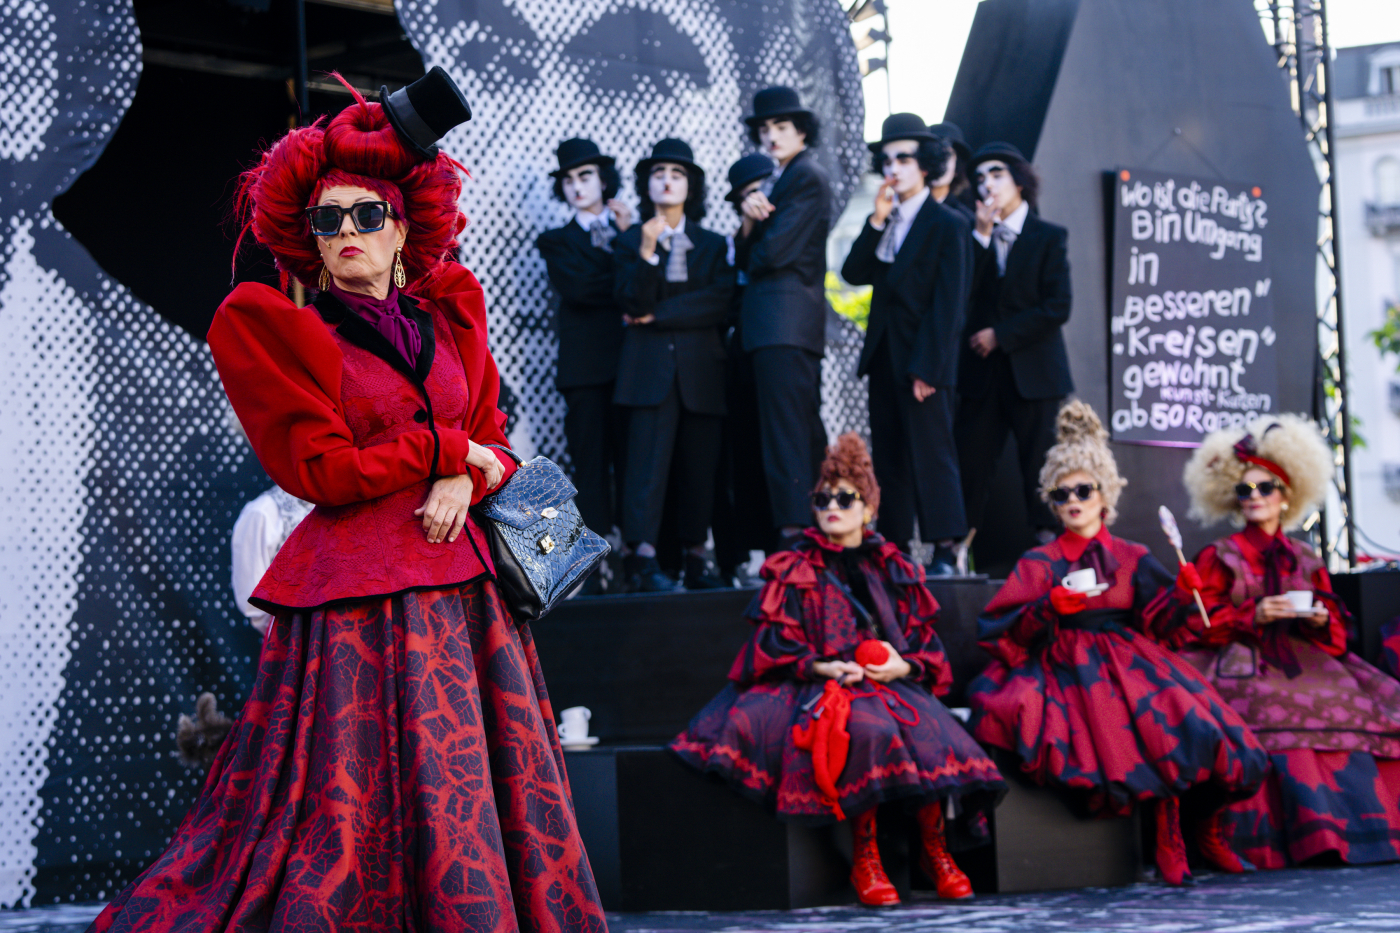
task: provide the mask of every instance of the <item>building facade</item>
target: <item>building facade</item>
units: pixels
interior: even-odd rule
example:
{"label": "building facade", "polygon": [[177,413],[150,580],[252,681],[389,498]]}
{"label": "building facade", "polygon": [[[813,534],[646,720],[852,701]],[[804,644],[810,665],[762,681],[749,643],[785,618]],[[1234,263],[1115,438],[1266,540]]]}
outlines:
{"label": "building facade", "polygon": [[1365,445],[1353,449],[1353,502],[1361,554],[1400,557],[1400,357],[1380,353],[1370,335],[1386,323],[1388,310],[1400,304],[1400,43],[1338,49],[1333,65],[1338,206],[1349,379],[1349,402]]}

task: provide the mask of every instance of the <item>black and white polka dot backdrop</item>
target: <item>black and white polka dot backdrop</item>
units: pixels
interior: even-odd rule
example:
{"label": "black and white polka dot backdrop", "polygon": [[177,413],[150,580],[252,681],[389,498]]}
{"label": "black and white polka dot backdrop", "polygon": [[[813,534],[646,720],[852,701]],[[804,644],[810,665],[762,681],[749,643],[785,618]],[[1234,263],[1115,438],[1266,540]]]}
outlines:
{"label": "black and white polka dot backdrop", "polygon": [[[230,426],[209,351],[108,277],[53,218],[49,202],[95,160],[133,99],[142,53],[130,0],[0,0],[0,633],[0,906],[109,898],[160,851],[198,792],[201,778],[175,762],[172,737],[175,719],[206,688],[232,713],[250,688],[258,638],[236,613],[229,591],[228,536],[239,508],[264,488],[266,477]],[[726,166],[749,148],[740,121],[755,89],[771,83],[795,84],[824,119],[822,157],[836,182],[835,207],[843,206],[864,160],[860,87],[847,28],[836,0],[439,0],[403,0],[400,17],[427,64],[442,64],[463,84],[477,116],[445,144],[473,173],[462,202],[472,222],[463,238],[462,260],[479,275],[488,294],[493,341],[513,410],[512,440],[520,450],[562,456],[562,407],[554,389],[547,287],[533,237],[568,216],[548,191],[554,146],[569,135],[590,135],[629,170],[657,137],[675,134],[689,140],[711,177],[708,225],[727,234],[738,224],[723,197]],[[823,412],[831,431],[864,425],[863,388],[849,379],[859,345],[849,325],[833,319]]]}

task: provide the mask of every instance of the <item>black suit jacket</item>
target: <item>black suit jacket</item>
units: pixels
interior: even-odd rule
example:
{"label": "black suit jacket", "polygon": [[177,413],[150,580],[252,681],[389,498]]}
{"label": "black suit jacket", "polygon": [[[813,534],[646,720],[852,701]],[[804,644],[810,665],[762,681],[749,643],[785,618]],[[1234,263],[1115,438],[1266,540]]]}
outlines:
{"label": "black suit jacket", "polygon": [[[995,250],[972,240],[975,263],[974,281],[968,319],[964,335],[958,386],[961,394],[971,397],[985,396],[1005,355],[1019,396],[1028,400],[1063,398],[1074,390],[1062,330],[1071,312],[1070,270],[1066,252],[1067,230],[1030,213],[1008,256],[1005,276],[998,277]],[[966,345],[970,335],[989,326],[995,330],[998,347],[984,360]]]}
{"label": "black suit jacket", "polygon": [[725,356],[718,327],[728,319],[736,274],[729,264],[727,239],[687,220],[685,232],[694,247],[687,253],[688,281],[673,284],[664,278],[668,251],[658,248],[659,263],[654,266],[640,258],[641,231],[638,223],[613,241],[617,266],[615,293],[619,306],[633,318],[655,314],[655,323],[626,327],[614,396],[616,404],[643,407],[659,405],[677,381],[684,408],[695,413],[721,415],[725,413]]}
{"label": "black suit jacket", "polygon": [[592,245],[590,234],[572,220],[567,226],[546,231],[537,237],[537,246],[545,261],[551,285],[560,301],[555,320],[559,346],[556,386],[563,389],[606,384],[615,379],[623,338],[622,313],[614,297],[615,262],[613,254]]}
{"label": "black suit jacket", "polygon": [[801,152],[788,163],[769,197],[776,210],[767,220],[757,224],[749,236],[736,243],[738,264],[748,275],[741,309],[743,346],[746,351],[772,346],[798,346],[821,355],[824,351],[827,302],[825,297],[826,241],[832,222],[832,200],[830,179],[810,148]]}
{"label": "black suit jacket", "polygon": [[929,197],[918,211],[892,264],[877,259],[876,250],[883,233],[867,223],[852,246],[842,269],[842,277],[853,285],[873,285],[870,316],[857,374],[865,376],[882,341],[887,341],[897,380],[911,381],[916,377],[938,388],[956,387],[960,340],[964,327],[972,274],[971,226],[964,217]]}

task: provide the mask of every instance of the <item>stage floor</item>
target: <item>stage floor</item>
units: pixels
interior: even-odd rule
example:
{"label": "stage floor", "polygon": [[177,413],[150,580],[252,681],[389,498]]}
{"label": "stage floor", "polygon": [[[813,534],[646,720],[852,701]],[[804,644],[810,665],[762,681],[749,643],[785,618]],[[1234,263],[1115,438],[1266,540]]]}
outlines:
{"label": "stage floor", "polygon": [[[987,933],[1247,933],[1282,931],[1400,931],[1400,864],[1359,868],[1298,869],[1243,876],[1208,875],[1193,888],[1173,889],[1150,883],[1115,889],[1088,889],[1021,895],[992,895],[957,905],[922,898],[895,909],[832,908],[746,913],[644,913],[608,915],[612,933],[881,933],[943,933],[950,930]],[[73,905],[0,912],[0,933],[81,933],[99,910],[97,906]]]}

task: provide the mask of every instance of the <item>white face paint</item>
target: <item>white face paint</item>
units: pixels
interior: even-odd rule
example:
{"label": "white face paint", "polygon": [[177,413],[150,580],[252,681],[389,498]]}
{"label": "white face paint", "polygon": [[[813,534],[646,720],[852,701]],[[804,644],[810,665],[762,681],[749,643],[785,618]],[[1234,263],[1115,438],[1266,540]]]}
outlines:
{"label": "white face paint", "polygon": [[783,165],[806,147],[805,135],[798,131],[791,119],[767,119],[757,130],[762,149]]}
{"label": "white face paint", "polygon": [[603,210],[603,186],[598,165],[588,164],[569,170],[562,181],[562,189],[567,203],[580,212],[597,214]]}
{"label": "white face paint", "polygon": [[919,168],[917,158],[918,142],[914,140],[895,140],[885,144],[882,148],[883,175],[901,201],[914,196],[926,185],[927,174]]}
{"label": "white face paint", "polygon": [[1016,184],[1006,163],[1000,160],[989,160],[980,164],[976,170],[977,183],[979,197],[993,207],[1000,217],[1004,218],[1015,211],[1022,202],[1021,190]]}
{"label": "white face paint", "polygon": [[648,179],[648,191],[653,204],[660,208],[684,205],[688,195],[688,175],[684,166],[674,163],[661,162],[653,166]]}

